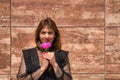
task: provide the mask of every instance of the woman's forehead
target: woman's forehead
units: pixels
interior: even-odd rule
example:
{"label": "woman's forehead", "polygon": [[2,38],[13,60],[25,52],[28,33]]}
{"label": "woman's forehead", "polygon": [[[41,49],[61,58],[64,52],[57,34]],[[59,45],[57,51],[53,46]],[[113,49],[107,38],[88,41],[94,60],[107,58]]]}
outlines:
{"label": "woman's forehead", "polygon": [[54,31],[50,26],[44,25],[46,26],[43,26],[42,30],[45,30]]}

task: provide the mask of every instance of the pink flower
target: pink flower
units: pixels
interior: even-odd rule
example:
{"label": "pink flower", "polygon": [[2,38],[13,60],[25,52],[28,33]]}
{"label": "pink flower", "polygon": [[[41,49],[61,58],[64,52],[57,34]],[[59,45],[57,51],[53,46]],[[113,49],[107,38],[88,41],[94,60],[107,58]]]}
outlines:
{"label": "pink flower", "polygon": [[50,48],[52,46],[50,42],[46,42],[48,43],[42,43],[40,46],[41,48],[46,49]]}

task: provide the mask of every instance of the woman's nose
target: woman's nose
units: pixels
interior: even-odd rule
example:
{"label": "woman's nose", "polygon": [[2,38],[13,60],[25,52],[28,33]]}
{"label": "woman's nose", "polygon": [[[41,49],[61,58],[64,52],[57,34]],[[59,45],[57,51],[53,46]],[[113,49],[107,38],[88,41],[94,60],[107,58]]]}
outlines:
{"label": "woman's nose", "polygon": [[50,36],[46,33],[45,36],[47,38]]}

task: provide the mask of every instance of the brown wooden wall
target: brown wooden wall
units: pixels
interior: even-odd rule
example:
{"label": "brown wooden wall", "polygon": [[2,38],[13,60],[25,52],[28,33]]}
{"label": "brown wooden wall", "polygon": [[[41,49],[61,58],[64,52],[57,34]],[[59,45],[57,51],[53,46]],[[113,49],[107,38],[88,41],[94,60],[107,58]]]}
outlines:
{"label": "brown wooden wall", "polygon": [[45,17],[51,17],[56,23],[60,31],[62,40],[63,49],[68,50],[70,54],[69,54],[73,79],[74,80],[120,80],[120,0],[0,0],[0,80],[16,80],[15,76],[16,76],[20,62],[21,58],[21,50],[24,49],[30,48],[35,46],[34,39],[34,32],[41,19]]}

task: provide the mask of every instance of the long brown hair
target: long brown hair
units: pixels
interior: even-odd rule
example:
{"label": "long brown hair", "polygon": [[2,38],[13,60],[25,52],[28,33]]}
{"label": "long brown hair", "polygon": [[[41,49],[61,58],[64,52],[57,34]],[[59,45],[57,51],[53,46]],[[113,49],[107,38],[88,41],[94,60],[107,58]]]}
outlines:
{"label": "long brown hair", "polygon": [[53,30],[55,34],[54,40],[53,40],[51,48],[48,50],[52,51],[61,50],[61,45],[60,34],[55,22],[50,18],[48,17],[46,18],[41,20],[36,30],[35,35],[35,39],[36,45],[39,50],[43,50],[38,46],[42,43],[41,42],[39,35],[44,26],[47,26]]}

